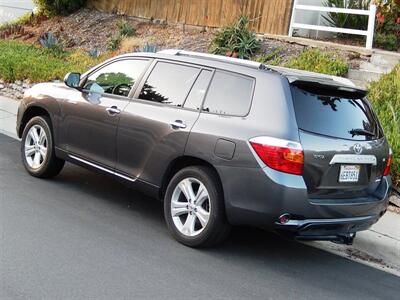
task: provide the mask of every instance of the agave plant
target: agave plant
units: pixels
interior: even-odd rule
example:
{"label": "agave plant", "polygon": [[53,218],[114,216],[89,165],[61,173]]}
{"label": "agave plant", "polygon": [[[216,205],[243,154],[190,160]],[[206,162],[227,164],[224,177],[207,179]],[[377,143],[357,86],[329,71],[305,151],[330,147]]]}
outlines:
{"label": "agave plant", "polygon": [[258,51],[260,47],[260,43],[257,39],[255,33],[248,29],[249,19],[245,16],[241,15],[243,16],[239,16],[233,24],[224,28],[216,34],[211,46],[211,52],[215,54],[225,55],[247,59],[248,59],[254,55],[256,51]]}
{"label": "agave plant", "polygon": [[57,47],[59,44],[57,39],[53,33],[52,32],[48,32],[44,34],[43,34],[39,39],[40,44],[45,48],[49,49],[53,49]]}
{"label": "agave plant", "polygon": [[148,52],[153,53],[157,52],[157,45],[149,44],[147,44],[143,47],[142,51],[144,52]]}
{"label": "agave plant", "polygon": [[[368,25],[368,16],[364,15],[345,14],[341,13],[335,13],[331,12],[326,16],[322,16],[330,26],[334,27],[355,29],[366,30]],[[324,6],[329,7],[353,9],[369,10],[371,0],[327,0],[324,2]]]}

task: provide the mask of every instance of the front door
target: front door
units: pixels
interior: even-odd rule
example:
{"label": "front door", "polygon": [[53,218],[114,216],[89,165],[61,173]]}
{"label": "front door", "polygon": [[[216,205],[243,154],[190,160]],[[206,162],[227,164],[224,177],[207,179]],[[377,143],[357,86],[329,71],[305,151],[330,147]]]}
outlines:
{"label": "front door", "polygon": [[212,75],[212,71],[199,67],[183,64],[179,64],[162,61],[154,62],[154,67],[144,78],[140,90],[136,90],[135,97],[128,105],[121,115],[117,140],[118,156],[117,171],[132,178],[139,178],[146,182],[159,186],[162,180],[162,176],[170,162],[183,154],[189,134],[199,115],[201,105]]}
{"label": "front door", "polygon": [[129,94],[134,85],[145,69],[148,63],[148,60],[132,59],[124,59],[108,63],[91,73],[84,80],[82,92],[76,91],[76,96],[65,100],[63,104],[63,127],[65,134],[65,138],[66,148],[70,155],[95,163],[110,169],[114,169],[116,162],[116,136],[120,115],[129,102]]}

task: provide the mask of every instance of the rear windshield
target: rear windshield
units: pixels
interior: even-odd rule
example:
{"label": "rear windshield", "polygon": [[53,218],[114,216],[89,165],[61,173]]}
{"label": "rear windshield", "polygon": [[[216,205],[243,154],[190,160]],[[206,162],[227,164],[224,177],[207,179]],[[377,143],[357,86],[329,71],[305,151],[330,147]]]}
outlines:
{"label": "rear windshield", "polygon": [[294,86],[291,86],[293,100],[297,122],[300,129],[314,133],[340,138],[355,140],[370,140],[380,138],[381,134],[376,118],[365,101],[357,97],[351,98],[350,94],[342,95],[338,94],[334,96],[334,92],[322,93],[320,89],[317,94],[312,91],[307,91]]}

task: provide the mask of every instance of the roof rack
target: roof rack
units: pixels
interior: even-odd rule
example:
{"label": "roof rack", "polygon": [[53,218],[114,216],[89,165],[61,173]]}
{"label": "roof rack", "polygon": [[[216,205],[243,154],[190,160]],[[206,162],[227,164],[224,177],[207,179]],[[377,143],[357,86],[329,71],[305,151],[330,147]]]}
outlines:
{"label": "roof rack", "polygon": [[204,59],[212,60],[222,62],[234,64],[262,70],[267,69],[267,68],[264,64],[252,61],[236,58],[229,57],[218,55],[203,53],[191,51],[188,51],[176,49],[168,49],[160,51],[157,53],[164,54],[180,56],[188,56],[197,58]]}

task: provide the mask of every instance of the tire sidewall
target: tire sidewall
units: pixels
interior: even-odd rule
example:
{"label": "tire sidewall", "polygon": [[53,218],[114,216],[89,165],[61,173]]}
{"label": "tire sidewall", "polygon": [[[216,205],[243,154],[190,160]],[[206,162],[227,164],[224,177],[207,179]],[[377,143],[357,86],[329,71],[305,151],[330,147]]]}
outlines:
{"label": "tire sidewall", "polygon": [[[39,177],[45,173],[48,168],[52,158],[53,154],[53,138],[52,134],[51,129],[45,117],[38,116],[31,119],[25,127],[23,133],[21,141],[21,156],[24,166],[29,173],[34,176]],[[40,168],[35,169],[31,168],[27,162],[25,155],[25,142],[29,131],[34,125],[38,125],[42,127],[46,133],[47,139],[47,148],[48,148],[46,157],[44,162]]]}
{"label": "tire sidewall", "polygon": [[[213,182],[209,175],[201,168],[193,167],[189,167],[178,172],[171,180],[167,188],[164,200],[164,214],[167,225],[172,234],[179,242],[192,247],[200,246],[206,242],[210,235],[214,230],[218,230],[217,226],[218,216],[220,213],[221,205],[217,201],[224,201],[221,199],[221,193],[217,184]],[[211,210],[210,214],[210,218],[208,223],[202,232],[195,236],[191,237],[184,235],[177,229],[172,218],[171,211],[171,206],[172,194],[179,183],[186,178],[194,178],[200,181],[206,188],[208,192]]]}

